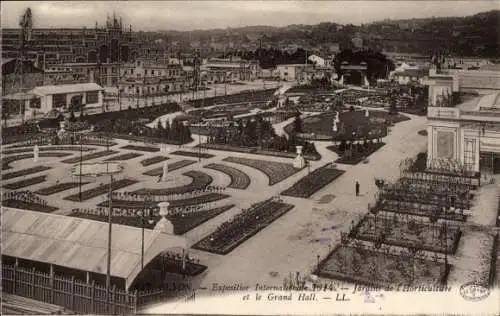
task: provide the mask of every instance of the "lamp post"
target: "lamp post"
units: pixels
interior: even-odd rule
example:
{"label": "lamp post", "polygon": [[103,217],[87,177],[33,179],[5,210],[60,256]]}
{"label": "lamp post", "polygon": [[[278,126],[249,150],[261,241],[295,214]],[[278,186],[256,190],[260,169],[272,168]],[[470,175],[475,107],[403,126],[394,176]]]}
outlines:
{"label": "lamp post", "polygon": [[83,142],[83,136],[84,135],[80,134],[79,142],[80,142],[80,168],[79,177],[79,200],[81,203],[82,199],[82,168],[83,156],[82,154],[83,150],[82,146]]}
{"label": "lamp post", "polygon": [[147,194],[144,198],[144,211],[140,212],[142,228],[141,249],[141,270],[144,269],[144,240],[146,220],[145,218],[146,216],[146,210],[147,212],[148,210],[150,219],[146,222],[150,224],[151,224],[155,221],[152,220],[153,215],[153,211],[151,207],[151,196]]}
{"label": "lamp post", "polygon": [[110,173],[110,180],[108,190],[108,208],[109,206],[108,215],[108,247],[107,264],[106,285],[108,301],[109,301],[109,292],[111,280],[111,259],[112,237],[112,210],[113,212],[112,205],[112,189],[113,175],[114,174]]}

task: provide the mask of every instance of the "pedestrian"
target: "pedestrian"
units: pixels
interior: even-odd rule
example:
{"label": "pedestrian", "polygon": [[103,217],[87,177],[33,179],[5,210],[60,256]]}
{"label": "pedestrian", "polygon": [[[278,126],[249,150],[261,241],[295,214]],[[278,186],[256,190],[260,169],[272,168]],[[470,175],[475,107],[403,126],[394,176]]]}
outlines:
{"label": "pedestrian", "polygon": [[360,185],[358,181],[356,181],[355,188],[356,196],[359,196],[360,190]]}

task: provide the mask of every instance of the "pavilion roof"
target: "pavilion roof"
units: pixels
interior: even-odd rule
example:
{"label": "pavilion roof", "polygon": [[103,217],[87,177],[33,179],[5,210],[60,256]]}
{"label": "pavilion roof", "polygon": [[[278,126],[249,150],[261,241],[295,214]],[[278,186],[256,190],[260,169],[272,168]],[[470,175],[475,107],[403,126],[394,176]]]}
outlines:
{"label": "pavilion roof", "polygon": [[[2,255],[46,263],[86,271],[102,274],[106,274],[107,270],[108,238],[108,223],[86,219],[60,215],[9,208],[2,208]],[[111,276],[127,279],[127,288],[140,271],[141,257],[141,228],[123,225],[113,224],[112,229],[111,262]],[[183,237],[171,235],[145,228],[145,264],[151,260],[163,251],[169,248],[185,247],[185,241]]]}

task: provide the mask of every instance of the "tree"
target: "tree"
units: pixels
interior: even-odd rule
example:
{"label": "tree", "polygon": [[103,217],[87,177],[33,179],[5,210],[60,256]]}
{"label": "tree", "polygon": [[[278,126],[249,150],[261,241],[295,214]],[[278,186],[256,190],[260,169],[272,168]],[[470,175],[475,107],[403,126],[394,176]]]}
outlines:
{"label": "tree", "polygon": [[303,132],[302,125],[302,120],[299,113],[297,113],[297,114],[294,121],[294,127],[293,131],[296,133],[301,133]]}

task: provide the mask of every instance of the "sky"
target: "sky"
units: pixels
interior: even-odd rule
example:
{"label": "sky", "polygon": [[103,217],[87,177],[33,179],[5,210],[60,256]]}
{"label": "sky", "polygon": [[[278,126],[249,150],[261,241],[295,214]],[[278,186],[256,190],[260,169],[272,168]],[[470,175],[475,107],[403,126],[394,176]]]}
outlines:
{"label": "sky", "polygon": [[115,12],[122,17],[125,25],[132,24],[134,30],[177,30],[184,31],[196,29],[224,28],[257,25],[283,26],[293,24],[316,24],[322,22],[333,22],[343,24],[359,24],[387,19],[398,19],[452,16],[464,16],[500,8],[498,0],[483,1],[479,0],[461,1],[228,1],[186,1],[4,1],[1,6],[1,27],[17,27],[21,15],[28,6],[32,9],[34,28],[61,27],[94,27],[96,20],[100,25],[105,22],[107,13],[111,15]]}

